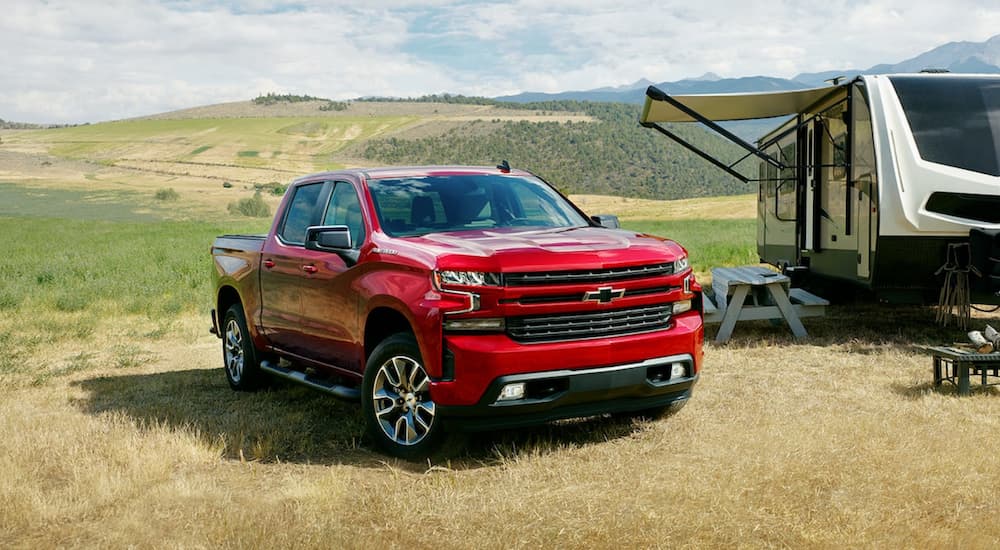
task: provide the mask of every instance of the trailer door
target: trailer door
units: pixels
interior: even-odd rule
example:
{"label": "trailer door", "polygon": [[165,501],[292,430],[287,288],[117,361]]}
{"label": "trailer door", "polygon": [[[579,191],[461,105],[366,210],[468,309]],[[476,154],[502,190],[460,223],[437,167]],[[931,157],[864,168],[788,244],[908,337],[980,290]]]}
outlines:
{"label": "trailer door", "polygon": [[862,279],[868,279],[870,275],[871,247],[870,247],[872,228],[872,204],[870,200],[872,184],[870,177],[856,180],[854,189],[856,194],[854,216],[856,221],[857,241],[857,276]]}
{"label": "trailer door", "polygon": [[818,220],[816,215],[817,209],[818,171],[816,167],[818,163],[815,130],[816,124],[815,119],[806,123],[805,127],[804,152],[803,162],[805,166],[805,202],[804,215],[800,224],[804,231],[803,250],[808,251],[816,251],[816,235]]}
{"label": "trailer door", "polygon": [[850,167],[854,193],[854,217],[857,233],[857,276],[862,279],[870,279],[872,258],[874,254],[876,240],[872,238],[877,226],[877,183],[875,153],[872,125],[866,90],[861,84],[854,84],[851,97],[852,126],[850,130],[851,140],[851,160]]}

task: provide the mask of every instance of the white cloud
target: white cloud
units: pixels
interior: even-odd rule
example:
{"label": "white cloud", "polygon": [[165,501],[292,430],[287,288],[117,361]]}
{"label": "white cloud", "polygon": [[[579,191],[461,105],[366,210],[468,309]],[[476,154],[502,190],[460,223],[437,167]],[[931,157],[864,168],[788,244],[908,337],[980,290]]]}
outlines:
{"label": "white cloud", "polygon": [[681,79],[711,71],[730,77],[760,74],[789,77],[798,73],[897,62],[949,41],[983,41],[1000,30],[1000,7],[985,0],[955,0],[949,4],[895,0],[832,0],[828,2],[775,2],[766,7],[741,0],[709,0],[699,3],[664,1],[656,3],[615,0],[526,0],[479,2],[452,0],[367,0],[361,8],[346,2],[309,0],[280,3],[262,0],[247,2],[176,0],[50,0],[5,0],[0,25],[0,118],[40,122],[82,122],[128,117],[224,101],[247,99],[267,91],[301,93],[344,99],[365,95],[409,96],[445,92],[482,95],[595,88],[629,83],[643,77],[657,81]]}

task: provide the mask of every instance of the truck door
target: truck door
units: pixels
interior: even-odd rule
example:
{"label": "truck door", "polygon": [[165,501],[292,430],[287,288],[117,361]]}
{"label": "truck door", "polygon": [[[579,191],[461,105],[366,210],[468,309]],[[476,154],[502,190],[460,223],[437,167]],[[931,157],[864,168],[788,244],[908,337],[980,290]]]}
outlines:
{"label": "truck door", "polygon": [[265,334],[274,347],[300,355],[305,349],[301,327],[302,303],[303,292],[311,261],[304,246],[306,228],[317,223],[321,209],[320,204],[324,195],[329,197],[329,184],[317,182],[296,186],[290,192],[294,193],[273,235],[268,238],[262,251],[262,262],[260,274],[262,313],[261,323]]}
{"label": "truck door", "polygon": [[[362,357],[358,350],[362,348],[358,290],[352,288],[356,274],[342,256],[333,252],[308,251],[308,263],[314,268],[306,275],[301,287],[302,305],[302,317],[301,321],[302,343],[309,358],[335,368],[359,374],[363,370]],[[318,225],[346,225],[350,230],[353,248],[360,249],[366,238],[367,231],[358,194],[351,182],[335,182],[328,204],[323,209]]]}

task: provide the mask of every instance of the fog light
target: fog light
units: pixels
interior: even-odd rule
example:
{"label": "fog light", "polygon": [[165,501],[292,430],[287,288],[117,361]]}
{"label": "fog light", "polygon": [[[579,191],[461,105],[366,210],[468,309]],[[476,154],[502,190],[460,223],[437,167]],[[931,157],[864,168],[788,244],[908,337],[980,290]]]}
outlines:
{"label": "fog light", "polygon": [[505,318],[473,318],[471,319],[450,319],[445,321],[443,325],[445,331],[503,331],[505,327]]}
{"label": "fog light", "polygon": [[676,362],[671,365],[671,372],[670,379],[673,380],[685,377],[687,373],[686,365],[684,363]]}
{"label": "fog light", "polygon": [[675,315],[692,310],[692,300],[681,300],[673,303],[672,311],[673,315]]}
{"label": "fog light", "polygon": [[516,383],[508,384],[503,387],[497,400],[498,401],[509,401],[523,399],[525,396],[525,383]]}

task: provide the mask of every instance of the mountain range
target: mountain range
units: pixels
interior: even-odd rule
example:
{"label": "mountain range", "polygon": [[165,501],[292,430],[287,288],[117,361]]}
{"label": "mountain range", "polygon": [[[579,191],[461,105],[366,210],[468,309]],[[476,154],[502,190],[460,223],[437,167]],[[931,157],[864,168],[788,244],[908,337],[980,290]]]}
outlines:
{"label": "mountain range", "polygon": [[982,42],[951,42],[895,64],[878,64],[866,69],[848,69],[799,74],[790,79],[767,76],[755,76],[735,78],[722,78],[710,72],[698,77],[669,82],[654,83],[643,78],[630,85],[600,88],[591,90],[554,93],[529,92],[494,98],[500,101],[522,103],[561,100],[573,100],[603,102],[639,103],[644,101],[646,88],[651,84],[671,94],[701,94],[759,92],[802,89],[823,86],[828,80],[838,77],[850,77],[862,74],[914,73],[924,70],[943,70],[959,73],[977,73],[1000,74],[1000,34]]}

